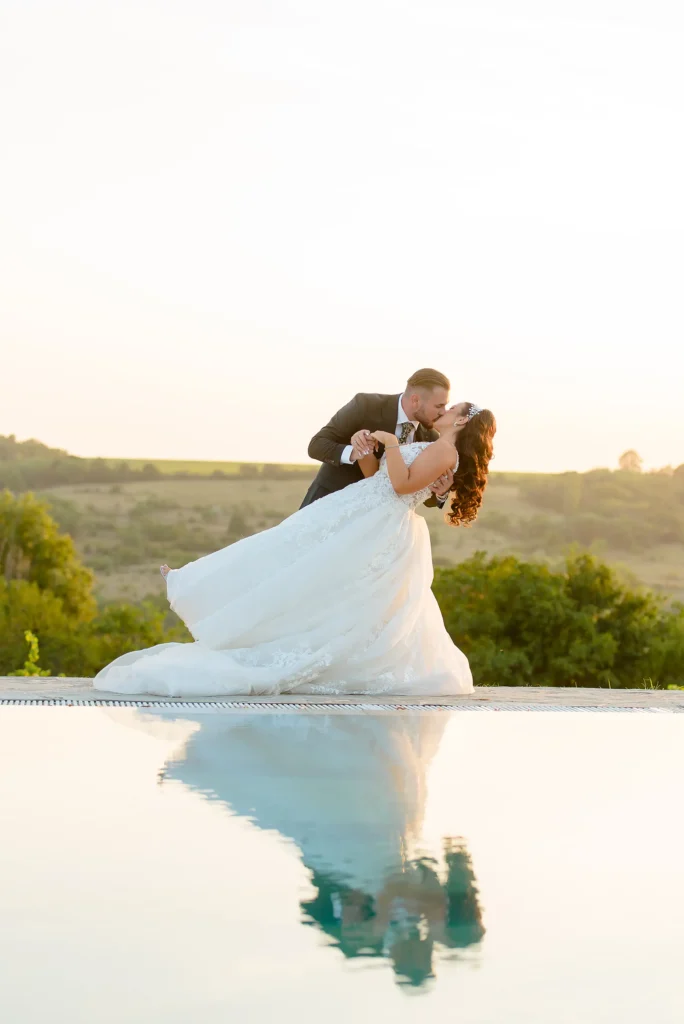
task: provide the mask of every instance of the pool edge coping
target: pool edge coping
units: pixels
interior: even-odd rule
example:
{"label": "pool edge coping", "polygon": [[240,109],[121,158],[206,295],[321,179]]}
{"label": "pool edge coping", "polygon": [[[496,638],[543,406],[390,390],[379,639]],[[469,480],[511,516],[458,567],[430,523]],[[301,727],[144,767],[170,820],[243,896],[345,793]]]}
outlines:
{"label": "pool edge coping", "polygon": [[0,677],[0,704],[5,706],[22,704],[97,705],[115,705],[174,708],[186,709],[194,706],[206,710],[224,711],[274,708],[297,710],[353,709],[398,710],[432,709],[473,710],[646,710],[684,712],[684,691],[674,691],[643,689],[608,689],[568,687],[475,687],[473,693],[449,697],[433,696],[421,697],[384,694],[333,696],[286,694],[269,696],[199,697],[195,699],[120,694],[94,690],[91,679],[81,678],[31,677]]}

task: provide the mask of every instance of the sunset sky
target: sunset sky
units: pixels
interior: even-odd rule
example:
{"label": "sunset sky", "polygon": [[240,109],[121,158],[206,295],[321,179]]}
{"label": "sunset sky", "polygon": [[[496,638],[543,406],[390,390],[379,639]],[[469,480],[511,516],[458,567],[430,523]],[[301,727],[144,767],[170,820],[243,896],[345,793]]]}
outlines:
{"label": "sunset sky", "polygon": [[494,469],[551,471],[615,465],[624,448],[636,447],[649,467],[684,463],[684,61],[684,8],[659,0],[244,0],[2,0],[0,7],[0,430],[90,456],[305,461],[308,438],[357,390],[399,391],[412,370],[432,364],[452,377],[454,397],[489,406],[500,421]]}

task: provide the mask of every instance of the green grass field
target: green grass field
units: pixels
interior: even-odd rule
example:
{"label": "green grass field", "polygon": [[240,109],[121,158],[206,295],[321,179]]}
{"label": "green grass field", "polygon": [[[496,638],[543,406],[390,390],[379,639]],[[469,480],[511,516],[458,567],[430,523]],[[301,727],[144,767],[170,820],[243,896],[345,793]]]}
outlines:
{"label": "green grass field", "polygon": [[[106,463],[113,468],[125,461],[130,468],[137,471],[150,464],[156,467],[162,475],[187,474],[193,476],[210,476],[218,472],[228,476],[237,475],[244,471],[244,467],[248,467],[248,471],[262,472],[266,463],[249,463],[217,461],[147,459],[105,459]],[[278,471],[301,473],[309,471],[313,472],[315,467],[311,464],[278,464]]]}
{"label": "green grass field", "polygon": [[[230,461],[82,459],[35,441],[18,442],[13,436],[0,437],[0,486],[16,493],[32,491],[47,499],[60,526],[73,536],[84,560],[95,572],[100,597],[135,600],[162,589],[157,569],[162,561],[176,566],[256,532],[270,528],[295,511],[317,469],[316,463],[281,465]],[[447,566],[468,558],[475,550],[558,564],[570,550],[587,550],[619,569],[626,576],[669,597],[684,600],[684,464],[674,469],[645,473],[596,469],[586,473],[531,474],[492,473],[478,521],[472,529],[448,527],[437,510],[423,510],[429,526],[435,564]]]}
{"label": "green grass field", "polygon": [[[73,536],[84,560],[96,573],[98,594],[104,599],[138,600],[149,594],[163,592],[158,567],[163,561],[176,566],[245,536],[272,527],[298,508],[309,482],[306,477],[248,479],[235,472],[228,478],[213,478],[208,470],[222,463],[204,463],[208,471],[200,478],[169,478],[112,485],[79,485],[50,488],[41,493],[63,528]],[[524,497],[526,475],[492,474],[480,518],[471,529],[446,526],[438,510],[422,509],[429,527],[436,565],[456,564],[478,550],[558,563],[567,547],[546,548],[544,538],[549,529],[563,524],[563,514],[541,510]],[[684,544],[653,544],[638,552],[627,552],[601,539],[586,547],[621,569],[625,576],[679,599],[684,599]]]}

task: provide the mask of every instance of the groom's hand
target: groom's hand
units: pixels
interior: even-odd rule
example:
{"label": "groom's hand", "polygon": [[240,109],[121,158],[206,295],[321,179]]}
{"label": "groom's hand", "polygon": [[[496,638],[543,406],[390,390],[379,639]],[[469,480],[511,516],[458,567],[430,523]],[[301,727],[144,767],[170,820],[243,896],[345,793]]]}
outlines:
{"label": "groom's hand", "polygon": [[362,429],[353,435],[351,439],[351,443],[353,450],[352,457],[353,461],[360,460],[375,450],[376,446],[376,442],[372,437],[370,433],[367,429]]}
{"label": "groom's hand", "polygon": [[453,484],[454,476],[453,470],[448,470],[433,483],[430,488],[433,493],[437,498],[444,498]]}

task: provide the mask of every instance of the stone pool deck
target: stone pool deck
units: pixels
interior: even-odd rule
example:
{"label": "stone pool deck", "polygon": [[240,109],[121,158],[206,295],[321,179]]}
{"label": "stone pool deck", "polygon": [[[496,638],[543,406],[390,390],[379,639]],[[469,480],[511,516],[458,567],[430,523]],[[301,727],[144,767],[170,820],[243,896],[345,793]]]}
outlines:
{"label": "stone pool deck", "polygon": [[91,680],[84,678],[42,678],[0,677],[0,704],[56,702],[63,704],[123,703],[145,705],[215,705],[217,710],[234,706],[244,711],[246,706],[284,705],[311,706],[312,710],[350,705],[361,709],[365,706],[389,708],[436,706],[447,709],[518,710],[628,710],[684,712],[684,691],[671,691],[644,689],[606,689],[539,687],[476,687],[473,694],[453,697],[425,698],[389,696],[336,696],[284,695],[257,697],[208,697],[189,701],[183,698],[158,697],[147,695],[122,695],[93,689]]}

